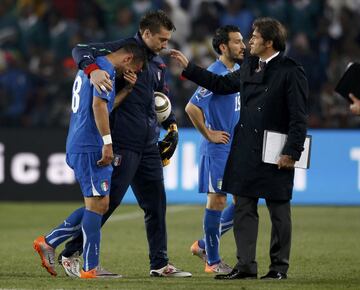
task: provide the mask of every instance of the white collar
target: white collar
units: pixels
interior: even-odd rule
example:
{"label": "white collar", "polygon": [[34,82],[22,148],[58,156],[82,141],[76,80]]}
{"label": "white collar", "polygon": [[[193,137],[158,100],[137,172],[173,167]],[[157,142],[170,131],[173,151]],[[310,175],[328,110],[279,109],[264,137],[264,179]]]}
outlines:
{"label": "white collar", "polygon": [[278,51],[271,56],[265,60],[263,60],[259,58],[259,61],[265,61],[267,65],[268,63],[268,62],[277,56],[279,56],[277,55],[281,52]]}

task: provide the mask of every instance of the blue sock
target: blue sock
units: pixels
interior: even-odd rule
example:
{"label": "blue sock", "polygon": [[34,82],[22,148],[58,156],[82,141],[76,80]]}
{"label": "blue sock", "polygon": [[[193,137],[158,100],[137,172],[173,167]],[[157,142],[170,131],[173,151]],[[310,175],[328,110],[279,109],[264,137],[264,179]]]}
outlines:
{"label": "blue sock", "polygon": [[226,233],[226,232],[232,228],[233,224],[234,211],[235,207],[234,203],[232,203],[226,207],[222,212],[221,219],[221,223],[220,228],[221,232],[221,236]]}
{"label": "blue sock", "polygon": [[69,238],[75,234],[73,233],[79,232],[79,231],[81,227],[81,221],[83,217],[84,209],[84,207],[76,209],[62,224],[61,224],[47,235],[46,234],[45,240],[48,244],[54,248],[55,248],[60,244]]}
{"label": "blue sock", "polygon": [[205,242],[206,240],[205,247],[206,252],[208,259],[208,264],[211,265],[220,262],[219,250],[220,228],[220,220],[222,211],[208,209],[205,210],[204,222]]}
{"label": "blue sock", "polygon": [[198,240],[198,245],[201,249],[205,249],[205,245],[206,241],[205,243],[205,237],[201,238],[203,239]]}
{"label": "blue sock", "polygon": [[101,227],[102,215],[85,209],[82,221],[83,243],[83,253],[84,265],[83,267],[84,271],[88,271],[98,266],[99,262],[100,244],[100,239],[101,235],[100,231]]}
{"label": "blue sock", "polygon": [[[221,236],[231,229],[233,225],[233,219],[235,206],[234,203],[232,203],[228,206],[222,211],[221,218],[220,222],[221,222],[220,226],[221,232]],[[202,239],[198,240],[198,244],[200,248],[205,249],[205,243],[206,245],[205,238],[204,236]]]}

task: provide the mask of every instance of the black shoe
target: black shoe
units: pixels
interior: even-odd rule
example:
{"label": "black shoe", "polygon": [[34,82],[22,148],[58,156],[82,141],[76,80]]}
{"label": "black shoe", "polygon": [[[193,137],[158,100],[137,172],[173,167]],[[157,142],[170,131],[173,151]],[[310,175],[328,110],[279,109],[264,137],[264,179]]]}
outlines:
{"label": "black shoe", "polygon": [[285,273],[283,273],[271,270],[272,271],[269,271],[266,275],[261,277],[260,279],[265,279],[280,280],[287,279],[287,274]]}
{"label": "black shoe", "polygon": [[229,274],[223,275],[217,275],[214,277],[215,279],[224,280],[243,279],[257,279],[257,274],[253,274],[242,272],[236,269],[233,269]]}

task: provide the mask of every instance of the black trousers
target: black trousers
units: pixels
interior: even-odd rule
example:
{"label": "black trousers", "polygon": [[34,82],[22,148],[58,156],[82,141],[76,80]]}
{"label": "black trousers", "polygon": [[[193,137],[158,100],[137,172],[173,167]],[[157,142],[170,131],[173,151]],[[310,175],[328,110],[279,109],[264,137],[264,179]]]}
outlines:
{"label": "black trousers", "polygon": [[[237,256],[238,262],[234,268],[246,273],[257,274],[256,247],[258,232],[258,224],[259,220],[258,211],[258,198],[238,197],[236,202],[234,218],[234,234],[237,250]],[[271,259],[270,270],[287,273],[289,265],[289,260],[291,244],[291,220],[290,201],[282,201],[266,200],[266,204],[269,211],[272,225],[271,233],[270,252],[270,261]]]}
{"label": "black trousers", "polygon": [[[167,250],[166,213],[166,195],[164,185],[162,164],[159,155],[158,148],[156,144],[147,148],[141,153],[136,152],[124,149],[117,150],[111,182],[109,211],[103,216],[102,224],[104,224],[114,211],[120,204],[129,186],[131,186],[138,203],[144,212],[145,225],[149,249],[150,269],[158,269],[163,267],[168,264]],[[81,230],[78,235],[67,243],[64,250],[61,254],[67,258],[76,252],[82,253],[83,241]]]}

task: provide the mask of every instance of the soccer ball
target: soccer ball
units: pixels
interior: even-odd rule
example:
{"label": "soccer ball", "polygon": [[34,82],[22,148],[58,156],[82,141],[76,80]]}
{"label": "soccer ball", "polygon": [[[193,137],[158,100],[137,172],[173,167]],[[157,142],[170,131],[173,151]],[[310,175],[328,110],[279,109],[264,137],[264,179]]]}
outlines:
{"label": "soccer ball", "polygon": [[157,117],[158,122],[161,123],[166,120],[169,116],[171,111],[171,103],[168,97],[164,94],[160,92],[154,92],[155,102],[155,109]]}

